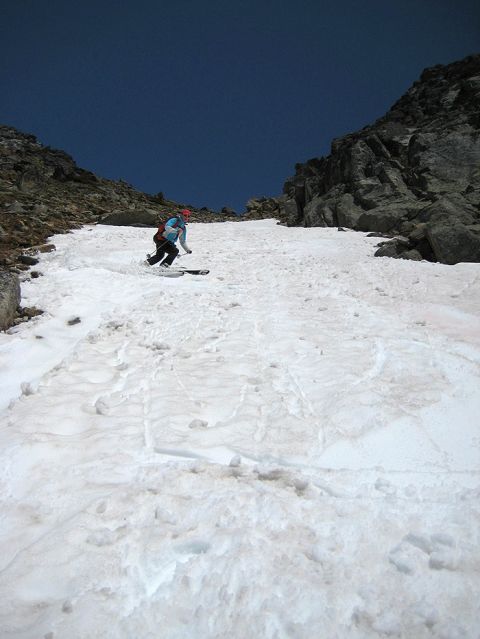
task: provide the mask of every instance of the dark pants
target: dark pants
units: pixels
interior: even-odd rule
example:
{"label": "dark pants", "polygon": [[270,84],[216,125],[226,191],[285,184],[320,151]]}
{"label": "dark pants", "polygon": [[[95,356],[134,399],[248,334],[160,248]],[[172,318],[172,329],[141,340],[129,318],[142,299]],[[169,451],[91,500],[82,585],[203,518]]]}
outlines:
{"label": "dark pants", "polygon": [[150,265],[153,265],[157,263],[167,254],[167,257],[160,263],[163,265],[170,266],[179,253],[178,248],[171,242],[165,239],[159,242],[155,241],[156,247],[156,254],[147,260]]}

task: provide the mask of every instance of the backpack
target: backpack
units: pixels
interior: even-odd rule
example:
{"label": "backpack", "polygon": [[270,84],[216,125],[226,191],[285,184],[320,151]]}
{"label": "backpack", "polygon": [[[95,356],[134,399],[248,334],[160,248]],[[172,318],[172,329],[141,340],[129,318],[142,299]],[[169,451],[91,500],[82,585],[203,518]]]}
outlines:
{"label": "backpack", "polygon": [[[163,237],[163,233],[165,230],[166,223],[170,218],[167,219],[160,224],[156,233],[154,234],[153,239],[154,242],[160,242],[166,238]],[[176,222],[172,225],[174,228],[178,226],[179,222],[178,218],[176,218]]]}

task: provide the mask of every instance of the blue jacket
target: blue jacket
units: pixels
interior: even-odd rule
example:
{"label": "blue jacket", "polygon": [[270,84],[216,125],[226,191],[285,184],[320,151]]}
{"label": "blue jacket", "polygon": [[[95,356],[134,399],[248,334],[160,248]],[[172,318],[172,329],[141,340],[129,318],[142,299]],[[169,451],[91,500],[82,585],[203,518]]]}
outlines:
{"label": "blue jacket", "polygon": [[176,243],[178,238],[180,240],[180,244],[185,251],[189,251],[186,241],[187,231],[186,226],[184,220],[178,217],[171,217],[165,224],[165,231],[163,232],[163,236],[172,243]]}

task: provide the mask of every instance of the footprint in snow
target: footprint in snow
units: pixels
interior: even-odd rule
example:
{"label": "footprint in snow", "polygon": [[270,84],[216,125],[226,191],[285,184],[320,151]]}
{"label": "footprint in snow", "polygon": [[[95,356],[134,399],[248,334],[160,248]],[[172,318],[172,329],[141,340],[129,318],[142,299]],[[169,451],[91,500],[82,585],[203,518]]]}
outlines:
{"label": "footprint in snow", "polygon": [[63,603],[62,608],[62,612],[69,614],[73,612],[73,607],[72,603],[68,600],[67,600]]}
{"label": "footprint in snow", "polygon": [[233,468],[236,468],[240,466],[242,462],[241,456],[237,454],[233,456],[229,463],[229,466]]}
{"label": "footprint in snow", "polygon": [[203,554],[209,551],[212,545],[208,542],[200,539],[196,539],[186,543],[180,544],[175,547],[175,551],[180,554]]}
{"label": "footprint in snow", "polygon": [[86,543],[94,546],[101,547],[114,544],[117,539],[117,536],[114,531],[105,528],[90,533],[86,539]]}
{"label": "footprint in snow", "polygon": [[375,489],[386,494],[387,495],[395,495],[397,491],[397,490],[388,480],[381,478],[377,478],[376,482],[375,483]]}
{"label": "footprint in snow", "polygon": [[101,415],[105,416],[109,414],[110,410],[110,409],[107,403],[102,398],[98,398],[94,405],[96,413],[99,415]]}
{"label": "footprint in snow", "polygon": [[170,350],[170,345],[165,342],[153,342],[148,345],[148,346],[151,350],[164,351],[162,352]]}
{"label": "footprint in snow", "polygon": [[404,574],[409,575],[413,575],[415,571],[415,562],[413,558],[409,557],[407,553],[403,552],[401,546],[391,551],[388,557],[389,562],[396,567],[398,571]]}
{"label": "footprint in snow", "polygon": [[107,508],[107,504],[104,500],[97,505],[96,512],[98,514],[104,514]]}
{"label": "footprint in snow", "polygon": [[432,552],[429,561],[429,568],[433,570],[447,570],[454,571],[458,569],[459,565],[459,559],[456,552],[452,549],[445,548]]}
{"label": "footprint in snow", "polygon": [[208,421],[203,420],[199,419],[193,419],[188,426],[191,429],[196,429],[207,428],[208,426]]}
{"label": "footprint in snow", "polygon": [[30,383],[26,382],[22,382],[21,385],[21,389],[22,395],[27,396],[34,395],[35,391],[33,387]]}

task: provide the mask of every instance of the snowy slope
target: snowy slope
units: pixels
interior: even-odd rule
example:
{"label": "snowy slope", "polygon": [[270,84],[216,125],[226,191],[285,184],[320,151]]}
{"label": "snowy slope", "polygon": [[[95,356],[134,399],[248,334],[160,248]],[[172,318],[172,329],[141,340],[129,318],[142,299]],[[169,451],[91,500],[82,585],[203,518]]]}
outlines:
{"label": "snowy slope", "polygon": [[1,638],[93,639],[322,638],[403,637],[407,639],[480,637],[480,264],[449,266],[372,257],[377,239],[334,229],[287,229],[269,221],[190,226],[189,239],[194,253],[180,261],[186,266],[211,268],[210,276],[166,279],[140,263],[151,242],[149,229],[96,227],[53,238],[58,251],[41,257],[42,278],[23,284],[24,305],[38,305],[47,313],[0,336],[0,481],[0,634]]}

